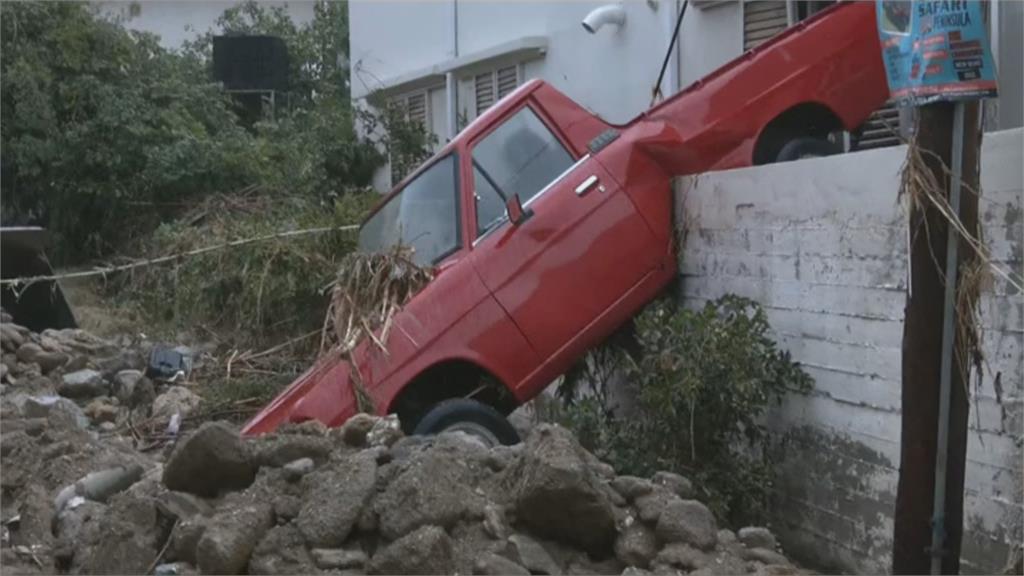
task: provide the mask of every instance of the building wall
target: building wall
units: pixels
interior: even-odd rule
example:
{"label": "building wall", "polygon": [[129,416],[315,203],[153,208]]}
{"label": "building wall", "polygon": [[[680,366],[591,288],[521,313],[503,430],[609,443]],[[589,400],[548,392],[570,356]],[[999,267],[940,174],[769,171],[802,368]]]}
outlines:
{"label": "building wall", "polygon": [[[809,395],[792,395],[766,419],[769,427],[791,438],[776,487],[779,504],[775,527],[789,553],[812,563],[858,573],[883,573],[889,570],[900,445],[901,341],[907,277],[907,225],[897,194],[904,146],[820,159],[701,175],[680,182],[678,219],[688,230],[681,256],[682,294],[686,303],[696,305],[730,292],[749,297],[763,304],[778,340],[817,382]],[[1024,387],[1024,297],[998,276],[981,297],[985,376],[973,384],[965,498],[964,572],[996,572],[1004,566],[1011,542],[1021,543],[1021,475]],[[1020,159],[1024,153],[1024,130],[985,134],[982,157],[982,223],[996,263],[1024,275],[1024,219]]]}

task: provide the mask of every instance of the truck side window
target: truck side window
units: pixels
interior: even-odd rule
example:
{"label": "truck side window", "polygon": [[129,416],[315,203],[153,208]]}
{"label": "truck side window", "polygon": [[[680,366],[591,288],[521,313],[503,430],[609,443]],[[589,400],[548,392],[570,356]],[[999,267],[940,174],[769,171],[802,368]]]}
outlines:
{"label": "truck side window", "polygon": [[409,183],[366,221],[360,230],[358,247],[365,252],[383,252],[399,243],[412,246],[414,250],[413,258],[418,265],[432,265],[459,248],[459,223],[457,203],[457,181],[456,168],[458,164],[454,154],[438,161]]}
{"label": "truck side window", "polygon": [[529,107],[525,107],[512,116],[475,146],[472,155],[475,167],[474,184],[477,197],[477,220],[478,236],[503,215],[503,207],[497,208],[499,215],[494,219],[495,203],[502,207],[505,199],[518,193],[521,203],[526,204],[550,183],[572,166],[573,158],[551,131],[546,127]]}

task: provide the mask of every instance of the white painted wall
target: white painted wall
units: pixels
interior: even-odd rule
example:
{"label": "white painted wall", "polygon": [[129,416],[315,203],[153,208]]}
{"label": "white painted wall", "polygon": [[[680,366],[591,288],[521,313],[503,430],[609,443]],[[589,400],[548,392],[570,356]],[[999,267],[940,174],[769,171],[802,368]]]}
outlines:
{"label": "white painted wall", "polygon": [[[126,27],[130,29],[154,33],[160,36],[162,46],[171,49],[179,48],[187,40],[192,40],[197,36],[215,27],[215,23],[225,10],[239,2],[220,0],[148,0],[138,2],[137,15],[131,18],[130,1],[119,0],[96,3],[103,12],[127,17]],[[314,2],[310,0],[294,0],[290,2],[261,0],[261,4],[286,6],[292,19],[297,23],[312,21]]]}
{"label": "white painted wall", "polygon": [[684,88],[736,57],[742,54],[742,8],[739,2],[727,2],[702,9],[689,6],[685,14],[678,41],[680,87]]}
{"label": "white painted wall", "polygon": [[[693,306],[732,292],[761,302],[780,342],[817,382],[812,394],[790,397],[767,418],[770,428],[793,435],[777,487],[780,505],[775,528],[791,554],[855,573],[883,573],[889,570],[894,506],[899,466],[901,350],[907,271],[907,225],[902,209],[897,203],[898,175],[906,148],[898,147],[834,157],[709,174],[681,181],[678,206],[689,230],[681,256],[682,291],[685,302]],[[1002,570],[1010,544],[1022,542],[1022,441],[1024,437],[1024,296],[999,279],[981,297],[986,372],[972,399],[965,500],[964,572],[980,573]],[[982,156],[982,224],[996,262],[1024,275],[1024,191],[1020,161],[1024,153],[1024,130],[985,134]]]}

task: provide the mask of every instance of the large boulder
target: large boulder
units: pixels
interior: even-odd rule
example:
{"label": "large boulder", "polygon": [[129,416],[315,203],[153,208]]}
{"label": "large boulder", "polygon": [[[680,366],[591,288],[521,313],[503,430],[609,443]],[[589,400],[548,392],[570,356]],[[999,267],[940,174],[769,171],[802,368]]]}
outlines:
{"label": "large boulder", "polygon": [[550,575],[554,576],[562,574],[562,569],[547,550],[538,542],[529,537],[522,534],[514,534],[508,538],[508,545],[506,549],[506,554],[511,560],[524,567],[532,574]]}
{"label": "large boulder", "polygon": [[396,574],[417,575],[448,574],[453,572],[454,567],[452,541],[444,530],[436,526],[423,526],[377,551],[371,560],[369,566],[369,574]]}
{"label": "large boulder", "polygon": [[[337,548],[345,542],[374,491],[377,467],[373,452],[366,451],[354,455],[329,467],[306,476],[303,480],[309,491],[295,521],[300,532],[310,547]],[[399,512],[408,512],[402,508]]]}
{"label": "large boulder", "polygon": [[250,504],[238,505],[230,505],[225,509],[218,510],[208,523],[196,547],[196,560],[201,571],[206,574],[241,574],[246,567],[253,551],[273,522],[273,516],[270,504],[263,502],[255,502]]}
{"label": "large boulder", "polygon": [[713,515],[707,507],[695,500],[680,500],[670,502],[660,514],[656,526],[656,533],[660,541],[667,543],[687,543],[704,550],[714,548],[717,541],[717,524]]}
{"label": "large boulder", "polygon": [[204,497],[215,497],[221,492],[243,489],[252,484],[256,471],[247,446],[235,430],[222,422],[207,422],[177,446],[166,463],[163,473],[163,482],[169,489],[188,492]]}
{"label": "large boulder", "polygon": [[160,532],[159,517],[155,504],[149,499],[136,497],[126,493],[114,497],[106,512],[98,522],[87,524],[81,531],[76,544],[78,548],[74,556],[75,572],[93,574],[140,574],[145,573],[158,551]]}
{"label": "large boulder", "polygon": [[651,479],[655,485],[662,486],[683,499],[690,499],[694,497],[695,492],[692,484],[690,480],[678,474],[665,471],[659,471]]}
{"label": "large boulder", "polygon": [[379,517],[379,530],[386,539],[396,539],[422,526],[434,525],[450,528],[464,517],[482,517],[485,500],[472,489],[476,475],[483,466],[476,467],[466,458],[461,457],[460,446],[449,446],[445,448],[435,443],[431,448],[414,454],[406,461],[398,464],[398,474],[375,500],[374,508]]}
{"label": "large boulder", "polygon": [[588,463],[585,451],[568,431],[556,425],[542,425],[537,428],[527,441],[521,457],[504,472],[511,494],[518,520],[539,535],[579,546],[596,555],[606,554],[611,549],[616,536],[615,517],[612,505]]}

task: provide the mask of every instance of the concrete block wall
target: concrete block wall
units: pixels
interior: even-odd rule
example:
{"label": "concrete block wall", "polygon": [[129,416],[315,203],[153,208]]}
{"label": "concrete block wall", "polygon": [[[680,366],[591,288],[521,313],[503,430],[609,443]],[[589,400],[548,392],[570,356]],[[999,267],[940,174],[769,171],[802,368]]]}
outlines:
{"label": "concrete block wall", "polygon": [[[901,346],[907,277],[908,225],[896,193],[906,148],[902,147],[709,174],[683,179],[677,188],[677,222],[687,230],[680,259],[682,299],[693,306],[732,292],[762,303],[779,341],[815,380],[815,389],[809,395],[792,395],[766,419],[768,426],[790,438],[776,488],[779,504],[774,525],[789,553],[817,565],[851,572],[884,573],[890,569],[894,506],[899,467]],[[1022,441],[1024,421],[1024,296],[998,275],[980,298],[986,364],[982,378],[973,383],[965,508],[964,572],[980,573],[1002,570],[1013,544],[1022,542]],[[985,236],[997,264],[1023,276],[1024,222],[1021,159],[1024,154],[1024,130],[986,134],[983,146],[981,211]]]}

